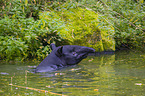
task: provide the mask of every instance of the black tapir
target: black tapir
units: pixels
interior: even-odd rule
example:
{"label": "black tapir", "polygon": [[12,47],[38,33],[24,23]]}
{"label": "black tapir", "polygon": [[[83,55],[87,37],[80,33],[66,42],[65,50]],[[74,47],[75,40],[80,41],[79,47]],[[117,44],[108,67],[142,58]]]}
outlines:
{"label": "black tapir", "polygon": [[36,67],[35,72],[48,72],[57,70],[62,68],[65,67],[72,65],[78,64],[81,60],[87,57],[88,53],[96,52],[95,51],[95,49],[88,47],[81,46],[75,45],[67,45],[56,47],[55,44],[52,43],[50,46],[52,50],[52,51],[40,64]]}

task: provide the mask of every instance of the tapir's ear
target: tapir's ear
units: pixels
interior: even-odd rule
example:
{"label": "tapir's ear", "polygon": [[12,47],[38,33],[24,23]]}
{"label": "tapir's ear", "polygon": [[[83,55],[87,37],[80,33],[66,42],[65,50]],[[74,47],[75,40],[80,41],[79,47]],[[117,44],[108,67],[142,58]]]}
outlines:
{"label": "tapir's ear", "polygon": [[50,46],[51,50],[54,50],[56,47],[54,43],[51,43]]}
{"label": "tapir's ear", "polygon": [[55,55],[56,53],[56,56],[61,57],[62,56],[62,52],[63,46],[62,46],[56,51]]}

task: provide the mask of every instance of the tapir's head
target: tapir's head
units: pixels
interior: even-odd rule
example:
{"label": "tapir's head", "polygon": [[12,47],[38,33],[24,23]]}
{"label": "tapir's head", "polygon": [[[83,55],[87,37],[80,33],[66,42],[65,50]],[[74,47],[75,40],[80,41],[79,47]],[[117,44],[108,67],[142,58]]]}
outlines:
{"label": "tapir's head", "polygon": [[65,64],[70,65],[77,64],[78,63],[83,59],[87,57],[88,53],[96,52],[95,51],[95,49],[88,47],[73,45],[64,45],[66,46],[62,46],[55,48],[58,50],[55,51],[55,55],[59,57],[64,63],[65,61]]}

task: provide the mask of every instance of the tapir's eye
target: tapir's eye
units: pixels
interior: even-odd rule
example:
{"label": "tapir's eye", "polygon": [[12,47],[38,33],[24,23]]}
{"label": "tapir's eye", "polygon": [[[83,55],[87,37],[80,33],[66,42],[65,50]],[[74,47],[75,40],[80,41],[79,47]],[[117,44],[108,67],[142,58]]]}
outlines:
{"label": "tapir's eye", "polygon": [[76,55],[78,53],[74,52],[73,51],[73,55]]}

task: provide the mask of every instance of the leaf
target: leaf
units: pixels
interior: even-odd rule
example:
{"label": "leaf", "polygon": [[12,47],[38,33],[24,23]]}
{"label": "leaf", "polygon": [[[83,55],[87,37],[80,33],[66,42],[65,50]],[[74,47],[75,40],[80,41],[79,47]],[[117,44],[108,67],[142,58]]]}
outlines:
{"label": "leaf", "polygon": [[28,0],[25,0],[25,6],[27,6],[28,2]]}

